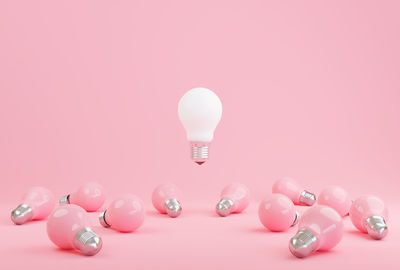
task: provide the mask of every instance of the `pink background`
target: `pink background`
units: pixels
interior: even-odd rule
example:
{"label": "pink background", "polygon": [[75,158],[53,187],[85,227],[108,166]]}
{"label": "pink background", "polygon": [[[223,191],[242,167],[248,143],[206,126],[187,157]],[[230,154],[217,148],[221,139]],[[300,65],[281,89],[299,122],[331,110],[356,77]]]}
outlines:
{"label": "pink background", "polygon": [[[8,241],[0,250],[4,257],[0,261],[8,269],[26,264],[70,269],[84,262],[100,268],[118,265],[135,269],[162,265],[166,268],[183,269],[195,265],[198,269],[227,267],[240,269],[253,263],[250,267],[263,269],[293,261],[286,244],[295,229],[279,235],[263,230],[256,215],[257,204],[271,189],[272,183],[277,177],[292,176],[304,184],[306,188],[317,193],[325,186],[335,184],[343,186],[354,197],[364,193],[375,193],[387,201],[391,215],[391,232],[383,242],[369,241],[345,220],[348,232],[340,246],[331,253],[325,253],[300,261],[298,265],[337,267],[352,264],[381,265],[380,254],[386,258],[387,269],[399,262],[391,253],[400,247],[395,241],[400,235],[395,228],[400,226],[399,198],[400,160],[400,1],[229,1],[84,1],[14,1],[2,0],[0,6],[0,235]],[[43,222],[30,223],[23,227],[11,226],[8,213],[29,186],[42,185],[52,189],[58,197],[72,191],[83,181],[99,181],[107,189],[109,199],[122,192],[135,193],[145,201],[148,212],[144,225],[136,234],[124,235],[95,227],[104,234],[103,252],[90,259],[55,249],[46,237]],[[178,99],[188,90],[198,86],[210,88],[220,96],[224,110],[221,122],[216,131],[209,162],[199,167],[190,160],[186,136],[177,116]],[[223,219],[214,218],[213,209],[221,189],[233,180],[245,183],[251,189],[253,202],[246,213]],[[184,215],[173,221],[156,215],[151,205],[150,195],[156,184],[173,181],[183,189]]]}

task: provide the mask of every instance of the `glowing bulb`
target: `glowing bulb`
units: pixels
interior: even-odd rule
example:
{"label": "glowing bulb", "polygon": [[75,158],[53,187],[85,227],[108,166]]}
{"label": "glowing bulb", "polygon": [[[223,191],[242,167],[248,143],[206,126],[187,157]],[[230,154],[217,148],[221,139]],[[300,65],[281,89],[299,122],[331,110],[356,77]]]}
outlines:
{"label": "glowing bulb", "polygon": [[222,103],[216,94],[210,90],[205,88],[194,88],[185,93],[178,103],[178,115],[187,133],[187,138],[191,145],[191,157],[199,165],[203,164],[208,159],[209,153],[209,144],[213,139],[215,129],[220,121],[222,114]]}

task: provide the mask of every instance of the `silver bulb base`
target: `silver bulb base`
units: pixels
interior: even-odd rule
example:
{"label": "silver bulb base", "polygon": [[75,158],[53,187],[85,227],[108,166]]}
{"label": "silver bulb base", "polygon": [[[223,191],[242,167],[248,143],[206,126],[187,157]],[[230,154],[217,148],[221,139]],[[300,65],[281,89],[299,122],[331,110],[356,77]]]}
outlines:
{"label": "silver bulb base", "polygon": [[92,256],[96,254],[101,250],[102,246],[102,241],[101,237],[91,230],[91,229],[87,227],[77,232],[77,233],[74,238],[74,243],[73,241],[74,246],[78,249],[84,254],[88,256]]}
{"label": "silver bulb base", "polygon": [[383,217],[379,216],[371,216],[365,220],[365,227],[369,235],[374,239],[378,240],[382,239],[386,236],[388,232],[388,228],[386,223]]}
{"label": "silver bulb base", "polygon": [[307,256],[313,252],[317,247],[317,238],[311,231],[304,229],[299,230],[296,235],[290,239],[289,245],[289,249],[293,255],[299,258],[302,258]]}
{"label": "silver bulb base", "polygon": [[299,198],[299,202],[304,205],[311,206],[316,202],[316,198],[315,194],[312,193],[308,191],[304,190],[301,194]]}
{"label": "silver bulb base", "polygon": [[69,201],[70,195],[64,195],[66,196],[61,197],[59,201],[59,204],[62,205],[70,204],[70,199]]}
{"label": "silver bulb base", "polygon": [[16,225],[20,225],[25,223],[33,218],[33,209],[29,206],[26,204],[21,204],[11,212],[11,219]]}
{"label": "silver bulb base", "polygon": [[167,213],[170,217],[174,218],[178,217],[181,213],[182,209],[180,202],[176,199],[169,199],[164,202],[165,209]]}
{"label": "silver bulb base", "polygon": [[294,220],[291,226],[294,226],[298,223],[300,216],[298,212],[299,211],[296,211]]}
{"label": "silver bulb base", "polygon": [[216,206],[216,213],[222,217],[226,217],[227,216],[234,211],[235,205],[234,207],[234,202],[230,199],[226,198],[222,198],[218,203]]}
{"label": "silver bulb base", "polygon": [[109,223],[107,223],[105,216],[107,210],[102,211],[99,215],[99,221],[102,226],[107,228],[111,226]]}
{"label": "silver bulb base", "polygon": [[198,164],[198,165],[202,165],[208,159],[209,155],[209,143],[199,142],[191,142],[191,156],[192,160]]}

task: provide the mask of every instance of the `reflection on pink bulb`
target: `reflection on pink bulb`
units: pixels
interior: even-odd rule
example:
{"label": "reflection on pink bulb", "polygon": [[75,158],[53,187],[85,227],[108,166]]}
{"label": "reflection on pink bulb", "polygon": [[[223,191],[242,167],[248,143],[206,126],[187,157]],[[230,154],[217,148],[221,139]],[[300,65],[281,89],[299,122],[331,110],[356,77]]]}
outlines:
{"label": "reflection on pink bulb", "polygon": [[272,188],[272,192],[275,193],[279,193],[285,195],[290,199],[292,200],[294,204],[297,204],[306,205],[310,206],[314,204],[316,200],[316,198],[314,194],[310,192],[305,190],[297,181],[291,178],[286,177],[284,178],[278,179],[274,184]]}
{"label": "reflection on pink bulb", "polygon": [[232,183],[227,186],[223,189],[221,193],[220,200],[216,207],[216,211],[219,215],[224,217],[232,213],[240,213],[248,207],[250,200],[250,196],[248,188],[244,185],[239,183]]}
{"label": "reflection on pink bulb", "polygon": [[15,224],[19,225],[24,223],[30,220],[37,220],[44,219],[50,214],[53,209],[55,204],[55,200],[54,196],[51,191],[45,188],[41,187],[31,187],[23,197],[21,204],[17,208],[12,211],[11,215],[11,219]]}
{"label": "reflection on pink bulb", "polygon": [[371,237],[378,240],[384,238],[388,232],[388,228],[386,223],[388,219],[388,211],[383,201],[379,198],[375,196],[371,195],[364,195],[355,200],[352,204],[350,208],[350,214],[351,220],[354,226],[359,230],[364,233],[368,233]]}
{"label": "reflection on pink bulb", "polygon": [[278,231],[276,232],[284,231],[295,224],[298,220],[298,214],[293,203],[290,199],[285,196],[281,194],[270,194],[260,203],[259,210],[258,214],[261,222],[265,227],[272,231]]}
{"label": "reflection on pink bulb", "polygon": [[289,248],[293,255],[297,257],[305,257],[314,251],[319,250],[328,250],[336,246],[341,241],[343,234],[343,226],[342,217],[333,209],[327,206],[316,205],[306,211],[300,219],[298,227],[299,229],[296,235],[289,241]]}
{"label": "reflection on pink bulb", "polygon": [[179,188],[175,185],[171,183],[166,183],[168,184],[163,184],[155,188],[152,195],[152,201],[153,205],[160,213],[164,214],[168,214],[169,216],[174,218],[180,216],[182,209],[180,202],[181,192]]}
{"label": "reflection on pink bulb", "polygon": [[130,194],[126,194],[114,200],[108,208],[100,214],[99,219],[101,224],[105,227],[110,227],[116,230],[123,232],[130,232],[134,231],[141,226],[144,220],[144,209],[142,200],[135,196]]}
{"label": "reflection on pink bulb", "polygon": [[77,249],[86,255],[94,255],[98,253],[102,246],[102,241],[100,237],[90,229],[86,211],[78,205],[64,205],[57,208],[50,216],[47,222],[47,232],[50,239],[54,244],[63,249]]}
{"label": "reflection on pink bulb", "polygon": [[322,190],[322,191],[319,195],[317,200],[319,205],[325,205],[330,207],[337,211],[342,217],[347,215],[349,212],[352,203],[347,191],[340,187],[336,186],[331,186]]}
{"label": "reflection on pink bulb", "polygon": [[70,194],[65,196],[60,199],[60,205],[67,204],[75,204],[80,206],[89,212],[93,212],[99,209],[103,204],[105,200],[105,196],[103,187],[99,184],[94,182],[90,182],[84,184],[78,188],[78,190]]}

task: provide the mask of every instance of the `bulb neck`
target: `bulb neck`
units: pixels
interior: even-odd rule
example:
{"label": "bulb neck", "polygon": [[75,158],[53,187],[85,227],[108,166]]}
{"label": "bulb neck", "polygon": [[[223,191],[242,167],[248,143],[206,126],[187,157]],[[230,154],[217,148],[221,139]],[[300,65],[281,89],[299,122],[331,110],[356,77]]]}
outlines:
{"label": "bulb neck", "polygon": [[208,159],[209,155],[209,143],[203,142],[192,142],[190,143],[191,149],[191,156],[192,160],[198,164],[198,165],[202,165]]}
{"label": "bulb neck", "polygon": [[227,198],[222,198],[218,203],[216,206],[216,210],[217,214],[223,217],[227,216],[233,212],[234,212],[235,208],[234,202],[231,199]]}
{"label": "bulb neck", "polygon": [[315,194],[312,193],[306,190],[305,190],[301,192],[299,199],[300,204],[307,205],[307,206],[311,206],[316,202],[316,198]]}
{"label": "bulb neck", "polygon": [[178,217],[181,213],[182,209],[180,202],[176,199],[169,199],[164,202],[165,209],[167,213],[170,217],[174,218]]}
{"label": "bulb neck", "polygon": [[371,216],[365,220],[365,227],[369,235],[374,239],[378,240],[382,239],[386,236],[388,232],[388,228],[386,223],[383,217],[379,216]]}
{"label": "bulb neck", "polygon": [[106,210],[102,211],[99,215],[99,221],[102,226],[107,228],[111,226],[109,223],[107,223],[105,215],[106,215],[106,211],[108,210]]}
{"label": "bulb neck", "polygon": [[318,246],[317,240],[318,240],[316,236],[310,231],[306,229],[300,229],[294,237],[290,239],[289,246],[291,253],[295,256],[299,258],[302,258],[307,256],[317,249],[317,244]]}
{"label": "bulb neck", "polygon": [[26,204],[21,204],[11,212],[11,219],[16,225],[20,225],[25,223],[33,218],[33,209],[29,206]]}
{"label": "bulb neck", "polygon": [[59,201],[59,204],[62,205],[70,204],[70,195],[66,195],[62,197],[61,197]]}
{"label": "bulb neck", "polygon": [[102,247],[102,240],[100,236],[99,236],[89,228],[85,227],[76,233],[73,243],[76,248],[80,250],[83,254],[90,256],[97,254],[101,249]]}

